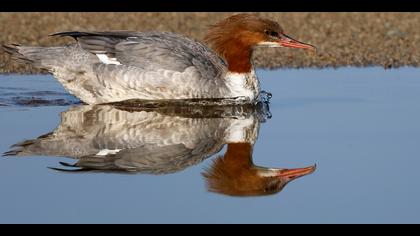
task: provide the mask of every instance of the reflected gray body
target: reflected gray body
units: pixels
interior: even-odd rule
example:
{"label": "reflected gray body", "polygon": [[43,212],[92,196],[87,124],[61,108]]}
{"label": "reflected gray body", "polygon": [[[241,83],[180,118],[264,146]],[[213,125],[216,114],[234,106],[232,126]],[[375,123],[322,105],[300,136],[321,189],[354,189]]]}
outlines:
{"label": "reflected gray body", "polygon": [[191,165],[196,164],[219,151],[225,143],[238,142],[255,143],[260,123],[259,118],[260,113],[253,107],[244,108],[240,107],[226,107],[224,112],[230,116],[208,117],[196,116],[201,112],[198,108],[187,113],[172,114],[164,111],[125,111],[112,106],[88,106],[71,107],[68,111],[62,113],[61,124],[53,132],[32,140],[28,140],[14,145],[14,149],[4,154],[21,156],[36,155],[62,156],[80,159],[74,166],[87,170],[114,171],[125,171],[151,173],[169,173],[181,170]]}

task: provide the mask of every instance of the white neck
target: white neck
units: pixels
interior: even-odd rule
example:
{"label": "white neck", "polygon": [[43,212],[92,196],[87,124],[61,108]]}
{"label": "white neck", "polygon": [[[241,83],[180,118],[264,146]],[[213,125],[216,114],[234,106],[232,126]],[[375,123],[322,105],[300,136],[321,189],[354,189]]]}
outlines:
{"label": "white neck", "polygon": [[230,97],[243,97],[247,98],[252,101],[256,99],[260,92],[259,82],[254,70],[252,68],[251,72],[247,73],[227,72],[225,76],[226,85],[230,92]]}
{"label": "white neck", "polygon": [[260,125],[258,121],[255,117],[249,117],[247,118],[233,119],[229,121],[229,125],[226,129],[224,133],[224,142],[227,143],[245,143],[243,142],[254,144],[256,140],[258,135],[259,125]]}

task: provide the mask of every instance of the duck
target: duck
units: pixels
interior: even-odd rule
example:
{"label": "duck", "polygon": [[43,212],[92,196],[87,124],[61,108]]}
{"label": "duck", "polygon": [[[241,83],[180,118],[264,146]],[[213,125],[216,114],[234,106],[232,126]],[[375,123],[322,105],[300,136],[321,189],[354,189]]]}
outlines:
{"label": "duck", "polygon": [[22,46],[18,44],[7,44],[2,46],[5,52],[11,54],[13,58],[19,61],[29,63],[50,73],[59,81],[68,92],[76,96],[83,102],[89,105],[118,102],[135,99],[150,101],[189,99],[232,99],[241,103],[256,103],[260,94],[260,84],[251,61],[253,50],[258,47],[284,47],[316,50],[315,46],[301,42],[287,35],[278,23],[254,14],[242,13],[230,16],[223,20],[210,26],[204,38],[204,43],[176,33],[151,31],[144,32],[126,31],[98,31],[88,32],[76,31],[55,33],[50,35],[60,37],[73,37],[76,42],[68,45],[50,47]]}
{"label": "duck", "polygon": [[260,124],[269,114],[266,110],[269,105],[260,103],[256,105],[207,106],[177,106],[171,105],[155,107],[137,107],[122,105],[109,104],[73,106],[61,114],[61,123],[52,131],[35,138],[25,140],[12,145],[12,149],[6,152],[2,156],[10,157],[14,156],[19,157],[43,156],[64,157],[77,160],[74,164],[64,162],[60,163],[69,171],[119,173],[166,174],[178,172],[201,162],[220,151],[226,143],[241,142],[256,142]]}
{"label": "duck", "polygon": [[300,168],[277,168],[258,166],[253,163],[253,148],[258,138],[260,124],[270,117],[268,103],[258,103],[258,105],[207,106],[180,106],[136,107],[121,105],[83,105],[71,107],[61,114],[61,124],[54,130],[46,134],[14,144],[3,156],[10,157],[50,156],[76,159],[74,163],[60,161],[61,167],[49,167],[50,169],[62,172],[80,173],[93,172],[105,173],[163,175],[177,173],[203,162],[208,158],[218,155],[227,146],[225,153],[212,159],[202,172],[206,188],[209,192],[238,197],[271,195],[279,192],[291,181],[314,172],[317,165]]}

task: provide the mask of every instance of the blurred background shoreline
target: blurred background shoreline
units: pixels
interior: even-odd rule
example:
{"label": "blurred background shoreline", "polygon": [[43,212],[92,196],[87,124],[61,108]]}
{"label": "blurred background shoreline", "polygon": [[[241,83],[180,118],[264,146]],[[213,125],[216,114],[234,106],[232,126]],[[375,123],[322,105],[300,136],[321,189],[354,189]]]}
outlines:
{"label": "blurred background shoreline", "polygon": [[[337,67],[346,66],[381,66],[387,68],[406,66],[420,66],[420,13],[288,13],[271,13],[256,13],[262,16],[279,22],[287,34],[301,41],[315,45],[318,49],[317,54],[299,50],[292,50],[284,48],[257,48],[253,56],[253,61],[256,67],[269,68]],[[99,30],[170,31],[182,34],[188,37],[201,41],[206,33],[207,27],[234,13],[131,13],[122,12],[118,13],[0,13],[0,44],[11,43],[17,43],[23,45],[33,45],[48,46],[68,44],[74,41],[69,38],[50,37],[49,34],[62,31],[92,31]],[[0,49],[0,73],[40,73],[41,71],[30,66],[11,61],[9,56]]]}

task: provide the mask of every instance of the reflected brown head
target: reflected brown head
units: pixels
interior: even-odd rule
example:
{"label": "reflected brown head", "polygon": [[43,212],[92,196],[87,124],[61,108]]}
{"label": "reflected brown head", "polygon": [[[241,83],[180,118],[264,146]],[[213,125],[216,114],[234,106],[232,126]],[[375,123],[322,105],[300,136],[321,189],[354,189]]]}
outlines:
{"label": "reflected brown head", "polygon": [[252,67],[250,61],[253,47],[257,46],[278,47],[293,47],[298,48],[315,49],[311,45],[302,43],[287,36],[279,24],[271,20],[263,18],[253,14],[236,14],[210,27],[205,37],[205,42],[209,44],[218,54],[226,60],[230,72],[245,73],[250,71]]}
{"label": "reflected brown head", "polygon": [[206,181],[208,190],[210,191],[232,196],[253,196],[274,194],[280,192],[286,184],[295,179],[314,172],[316,167],[312,166],[304,168],[290,169],[283,169],[267,168],[255,166],[252,162],[252,145],[248,143],[230,143],[228,146],[227,151],[223,157],[218,157],[212,164],[203,174]]}

